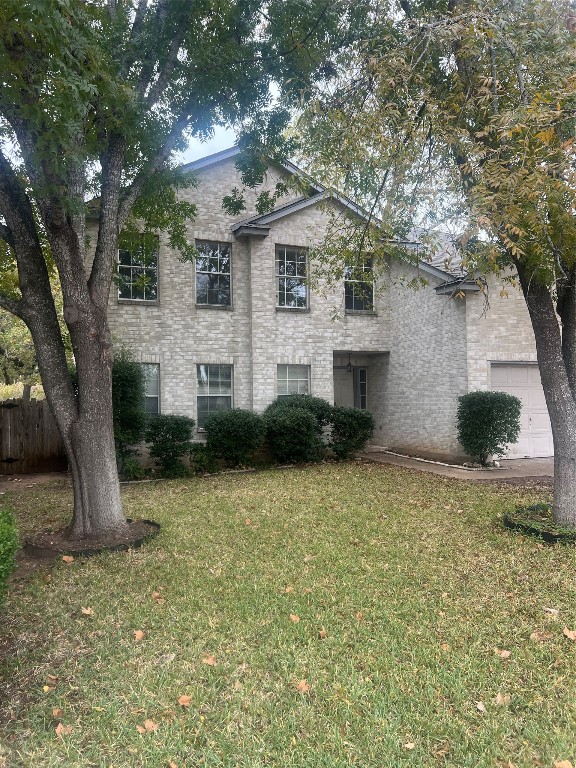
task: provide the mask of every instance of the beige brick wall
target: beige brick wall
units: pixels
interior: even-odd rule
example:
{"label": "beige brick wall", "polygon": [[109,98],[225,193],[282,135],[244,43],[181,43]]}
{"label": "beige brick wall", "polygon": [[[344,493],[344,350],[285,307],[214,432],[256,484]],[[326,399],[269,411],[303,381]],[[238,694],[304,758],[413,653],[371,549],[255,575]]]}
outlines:
{"label": "beige brick wall", "polygon": [[527,308],[520,288],[509,284],[496,277],[489,277],[487,294],[477,293],[469,295],[466,304],[467,338],[468,351],[467,356],[469,379],[468,385],[469,391],[490,389],[490,361],[503,361],[510,362],[523,361],[532,362],[537,360],[534,336]]}

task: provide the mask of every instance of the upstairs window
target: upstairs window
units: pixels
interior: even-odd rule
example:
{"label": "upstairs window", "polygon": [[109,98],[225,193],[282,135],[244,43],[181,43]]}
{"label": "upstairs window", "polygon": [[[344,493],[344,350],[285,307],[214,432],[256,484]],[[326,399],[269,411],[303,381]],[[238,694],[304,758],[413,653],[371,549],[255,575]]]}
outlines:
{"label": "upstairs window", "polygon": [[307,251],[302,249],[278,246],[276,250],[277,307],[299,309],[306,309],[308,305],[307,266]]}
{"label": "upstairs window", "polygon": [[146,233],[121,237],[118,255],[118,299],[123,300],[128,300],[148,302],[156,302],[158,298],[158,255],[159,243],[158,236]]}
{"label": "upstairs window", "polygon": [[368,259],[360,266],[347,266],[344,273],[345,283],[345,311],[350,312],[358,311],[371,312],[374,310],[374,286],[372,277],[373,271],[372,260]]}
{"label": "upstairs window", "polygon": [[282,396],[294,394],[300,394],[305,395],[310,394],[310,367],[306,365],[290,365],[282,364],[277,366],[277,396]]}
{"label": "upstairs window", "polygon": [[196,248],[199,254],[196,259],[196,304],[212,306],[231,306],[231,245],[226,243],[203,241],[196,241]]}
{"label": "upstairs window", "polygon": [[232,365],[199,364],[197,368],[197,427],[202,430],[206,419],[210,413],[232,409],[233,383]]}

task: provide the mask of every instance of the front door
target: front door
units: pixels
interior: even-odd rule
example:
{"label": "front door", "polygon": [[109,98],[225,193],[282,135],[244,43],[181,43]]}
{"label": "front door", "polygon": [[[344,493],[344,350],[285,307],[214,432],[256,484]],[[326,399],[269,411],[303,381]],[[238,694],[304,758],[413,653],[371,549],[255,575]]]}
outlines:
{"label": "front door", "polygon": [[335,367],[333,372],[334,380],[334,404],[351,407],[367,409],[367,369],[355,367],[352,371],[348,371],[346,367]]}

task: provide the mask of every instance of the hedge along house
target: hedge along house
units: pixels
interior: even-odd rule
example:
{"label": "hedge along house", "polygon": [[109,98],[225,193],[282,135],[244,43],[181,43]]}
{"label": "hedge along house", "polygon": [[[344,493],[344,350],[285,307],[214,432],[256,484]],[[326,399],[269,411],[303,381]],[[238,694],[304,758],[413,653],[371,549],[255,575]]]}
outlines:
{"label": "hedge along house", "polygon": [[[373,285],[346,279],[323,295],[311,288],[309,250],[323,242],[328,224],[327,204],[361,217],[363,212],[344,198],[328,198],[320,185],[313,186],[306,197],[291,191],[271,213],[258,215],[255,208],[256,195],[299,171],[293,164],[271,165],[263,186],[246,194],[247,210],[233,218],[222,210],[222,197],[241,184],[234,162],[239,149],[231,148],[184,166],[198,176],[199,186],[182,192],[197,206],[197,216],[188,226],[188,238],[195,240],[200,256],[195,263],[183,263],[160,235],[155,256],[142,265],[142,244],[119,252],[120,283],[112,289],[108,318],[114,339],[129,347],[146,368],[148,411],[183,414],[195,418],[200,434],[205,417],[212,411],[236,407],[261,411],[278,396],[294,392],[322,397],[333,403],[370,409],[376,421],[373,444],[399,451],[446,459],[463,457],[456,435],[455,420],[458,396],[474,389],[497,389],[519,395],[523,399],[522,432],[511,456],[551,456],[552,437],[539,378],[533,335],[522,295],[511,288],[505,298],[493,285],[490,310],[484,314],[485,297],[474,282],[461,282],[451,273],[426,262],[390,265],[392,275],[423,276],[428,284],[417,292],[392,280],[387,290],[373,292]],[[146,270],[146,287],[138,278]]]}

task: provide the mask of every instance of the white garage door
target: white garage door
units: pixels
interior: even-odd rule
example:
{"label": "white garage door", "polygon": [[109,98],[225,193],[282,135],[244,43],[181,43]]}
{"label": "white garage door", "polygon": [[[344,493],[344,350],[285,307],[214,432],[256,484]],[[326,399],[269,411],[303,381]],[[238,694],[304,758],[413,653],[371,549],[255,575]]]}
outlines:
{"label": "white garage door", "polygon": [[516,396],[522,401],[521,422],[521,429],[518,442],[508,448],[507,458],[536,457],[546,457],[554,455],[551,427],[540,378],[539,369],[536,364],[509,364],[491,363],[491,390],[506,392]]}

